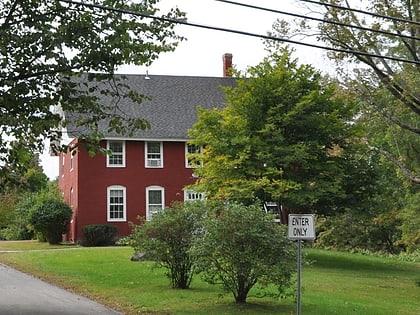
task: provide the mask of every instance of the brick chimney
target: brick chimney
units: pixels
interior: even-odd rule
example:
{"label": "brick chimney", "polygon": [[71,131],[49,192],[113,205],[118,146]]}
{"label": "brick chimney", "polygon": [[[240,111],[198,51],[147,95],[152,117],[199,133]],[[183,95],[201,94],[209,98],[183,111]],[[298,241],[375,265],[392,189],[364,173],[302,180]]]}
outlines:
{"label": "brick chimney", "polygon": [[231,77],[232,63],[232,59],[233,55],[229,53],[225,53],[222,57],[223,61],[223,77]]}

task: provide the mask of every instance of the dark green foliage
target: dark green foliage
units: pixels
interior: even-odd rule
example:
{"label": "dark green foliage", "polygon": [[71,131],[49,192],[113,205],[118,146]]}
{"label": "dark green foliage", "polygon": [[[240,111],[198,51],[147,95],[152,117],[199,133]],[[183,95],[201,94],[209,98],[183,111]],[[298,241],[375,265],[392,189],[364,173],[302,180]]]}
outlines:
{"label": "dark green foliage", "polygon": [[[359,117],[365,121],[369,129],[364,141],[393,163],[406,178],[414,184],[420,184],[419,154],[420,90],[420,67],[414,63],[420,59],[420,52],[418,48],[420,9],[420,1],[392,1],[374,0],[368,1],[324,0],[323,22],[315,24],[298,22],[280,21],[273,26],[279,37],[296,38],[316,35],[318,40],[331,47],[348,52],[329,52],[328,56],[335,64],[334,74],[347,91],[351,93],[350,97],[363,105],[364,109],[359,113]],[[404,18],[406,23],[386,22],[383,15]],[[353,9],[360,9],[369,11],[369,18],[364,14],[355,14]],[[376,58],[369,54],[403,59],[405,62],[384,58]],[[347,24],[364,26],[366,28],[347,27]],[[410,34],[414,39],[404,38],[402,34]],[[340,6],[348,7],[348,10],[341,10]]]}
{"label": "dark green foliage", "polygon": [[114,245],[117,239],[117,234],[118,230],[116,226],[101,224],[91,225],[83,226],[82,230],[83,232],[83,240],[81,244],[83,246],[107,246]]}
{"label": "dark green foliage", "polygon": [[34,231],[29,227],[28,217],[30,210],[34,207],[35,203],[35,194],[30,194],[16,205],[13,212],[13,218],[10,219],[6,228],[2,230],[1,234],[4,239],[9,240],[26,240],[34,238]]}
{"label": "dark green foliage", "polygon": [[66,232],[69,221],[72,215],[72,210],[65,202],[53,198],[44,200],[30,211],[28,221],[35,231],[43,234],[43,235],[50,244],[59,244],[62,240],[62,234]]}
{"label": "dark green foliage", "polygon": [[205,191],[208,198],[220,200],[237,200],[249,204],[258,199],[266,201],[276,201],[284,207],[299,212],[331,213],[344,206],[346,199],[344,168],[353,158],[347,153],[353,145],[351,139],[357,136],[357,125],[350,123],[356,110],[354,104],[346,98],[340,96],[340,90],[336,84],[326,82],[314,68],[308,65],[299,65],[287,49],[269,57],[248,71],[247,75],[238,80],[238,87],[227,90],[227,106],[220,110],[199,110],[199,119],[190,132],[192,143],[205,147],[203,154],[203,167],[196,170],[200,177],[198,181],[199,190]]}
{"label": "dark green foliage", "polygon": [[[98,121],[105,120],[107,131],[122,134],[129,134],[134,130],[148,128],[148,123],[141,117],[131,117],[119,109],[119,102],[125,97],[139,104],[143,96],[125,87],[123,80],[114,79],[113,74],[123,64],[147,65],[157,59],[160,53],[174,50],[181,38],[174,33],[174,24],[167,19],[179,19],[186,16],[177,9],[170,9],[163,13],[159,12],[156,1],[97,0],[88,2],[99,6],[95,8],[85,3],[67,3],[60,1],[22,0],[23,1],[1,0],[0,5],[0,103],[2,134],[0,140],[0,179],[13,175],[13,170],[6,170],[11,161],[16,168],[26,162],[20,148],[9,145],[12,139],[27,141],[32,152],[40,152],[44,147],[46,138],[50,139],[55,146],[61,136],[60,127],[66,123],[58,112],[50,109],[58,104],[65,110],[77,111],[75,124],[83,127],[85,139],[93,146],[101,136],[98,126]],[[65,79],[83,73],[97,73],[80,83]],[[131,14],[122,14],[119,10],[125,10],[163,17],[163,19],[150,19]],[[99,103],[97,98],[100,94],[114,96],[118,99],[110,104]],[[116,10],[105,9],[101,7],[109,7]]]}
{"label": "dark green foliage", "polygon": [[28,224],[28,213],[36,204],[38,199],[42,199],[46,192],[50,190],[52,194],[57,194],[56,182],[48,183],[47,177],[43,172],[37,156],[31,156],[29,151],[24,150],[25,154],[31,157],[30,167],[28,170],[24,167],[18,171],[13,167],[7,168],[13,171],[13,177],[6,176],[0,179],[0,239],[13,240],[20,240],[31,239],[34,235]]}
{"label": "dark green foliage", "polygon": [[197,240],[193,249],[193,253],[197,257],[199,269],[203,274],[204,280],[212,284],[221,284],[226,291],[233,293],[236,303],[245,303],[249,291],[255,286],[260,288],[260,292],[267,294],[274,294],[269,289],[269,285],[274,285],[278,289],[274,296],[285,296],[292,283],[292,277],[296,270],[296,248],[293,242],[286,238],[285,226],[279,225],[273,222],[273,217],[262,213],[260,206],[245,206],[235,203],[228,203],[221,206],[215,214],[205,220],[204,228],[205,232],[203,236]]}
{"label": "dark green foliage", "polygon": [[13,219],[14,213],[14,208],[18,202],[19,198],[19,197],[16,191],[13,191],[9,192],[0,194],[0,229],[2,229],[8,226]]}
{"label": "dark green foliage", "polygon": [[155,261],[157,265],[168,269],[166,276],[170,279],[173,288],[186,289],[190,286],[194,271],[194,260],[190,252],[191,247],[195,238],[199,237],[202,230],[201,226],[206,206],[204,202],[194,201],[196,202],[178,203],[174,203],[171,207],[160,213],[154,215],[152,221],[146,221],[142,224],[135,227],[130,237],[130,245],[134,248],[136,252],[145,253],[147,258]]}
{"label": "dark green foliage", "polygon": [[406,197],[405,203],[404,207],[398,215],[399,219],[401,219],[402,223],[400,227],[402,234],[401,238],[400,243],[406,245],[407,251],[411,252],[420,251],[420,192],[418,192]]}
{"label": "dark green foliage", "polygon": [[401,233],[398,227],[400,222],[395,211],[381,214],[374,216],[370,213],[361,214],[349,212],[328,217],[317,218],[317,232],[318,236],[315,243],[317,247],[347,251],[362,251],[367,250],[373,252],[383,252],[397,254],[404,248],[399,241],[401,237]]}
{"label": "dark green foliage", "polygon": [[[227,106],[220,110],[199,109],[199,119],[190,132],[193,144],[203,146],[203,166],[195,171],[199,176],[195,190],[205,191],[208,198],[214,200],[234,200],[246,204],[252,204],[255,200],[276,201],[285,212],[312,213],[331,218],[326,219],[319,245],[331,247],[388,251],[395,253],[404,248],[409,242],[416,244],[417,235],[409,222],[417,222],[409,218],[415,213],[416,203],[409,207],[404,199],[403,182],[396,175],[395,170],[387,165],[380,153],[366,146],[367,125],[384,119],[366,120],[364,107],[353,100],[354,95],[343,89],[336,82],[323,77],[311,66],[298,64],[288,49],[279,49],[257,66],[250,68],[245,78],[238,79],[238,86],[227,90]],[[399,224],[406,219],[404,234],[411,231],[412,235],[401,244]],[[332,233],[335,224],[340,225],[342,233]],[[386,127],[383,122],[380,131]]]}
{"label": "dark green foliage", "polygon": [[38,156],[33,154],[25,143],[12,142],[12,147],[17,151],[11,156],[9,156],[6,165],[0,167],[0,239],[14,240],[17,239],[26,239],[30,236],[23,230],[27,230],[26,224],[22,219],[20,203],[24,203],[28,195],[45,190],[48,185],[48,178],[43,172]]}
{"label": "dark green foliage", "polygon": [[[20,193],[29,192],[36,192],[46,188],[48,184],[48,177],[43,172],[40,162],[39,155],[34,151],[33,144],[27,141],[27,139],[22,139],[19,141],[15,141],[10,144],[10,154],[6,157],[0,157],[0,159],[5,159],[5,165],[0,165],[0,193],[3,194],[12,191],[16,191]],[[1,140],[0,142],[0,149],[1,147]]]}

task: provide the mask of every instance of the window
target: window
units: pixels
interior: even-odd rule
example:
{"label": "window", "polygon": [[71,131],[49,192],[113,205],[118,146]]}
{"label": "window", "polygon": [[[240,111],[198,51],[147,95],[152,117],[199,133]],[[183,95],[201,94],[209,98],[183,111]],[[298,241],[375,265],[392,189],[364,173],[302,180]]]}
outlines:
{"label": "window", "polygon": [[150,187],[146,187],[146,220],[152,220],[154,214],[163,211],[164,207],[164,188],[159,186],[148,186]]}
{"label": "window", "polygon": [[70,153],[70,171],[73,171],[74,167],[74,158],[75,152],[73,149]]}
{"label": "window", "polygon": [[201,167],[202,165],[202,160],[196,155],[200,155],[202,152],[202,147],[187,143],[185,147],[186,163],[186,167],[189,168]]}
{"label": "window", "polygon": [[71,208],[73,208],[74,192],[73,186],[70,190],[69,200],[69,204]]}
{"label": "window", "polygon": [[64,177],[65,169],[65,157],[63,152],[62,156],[61,171],[62,177]]}
{"label": "window", "polygon": [[126,221],[126,188],[123,186],[111,186],[107,188],[107,201],[108,199],[107,220],[110,221]]}
{"label": "window", "polygon": [[111,140],[113,141],[107,141],[107,150],[109,150],[113,153],[107,156],[107,167],[125,167],[125,142],[123,141]]}
{"label": "window", "polygon": [[265,202],[263,205],[264,211],[269,214],[272,214],[274,217],[274,221],[277,222],[281,222],[281,210],[279,206],[276,202]]}
{"label": "window", "polygon": [[184,191],[184,201],[189,201],[204,200],[205,198],[205,194],[201,192],[196,192],[192,190],[188,190]]}
{"label": "window", "polygon": [[145,162],[145,167],[152,168],[159,168],[163,167],[163,163],[162,144],[161,142],[146,142],[145,145],[146,159],[145,157],[146,164]]}
{"label": "window", "polygon": [[[70,190],[69,201],[69,205],[72,210],[74,209],[74,204],[73,206],[74,198],[74,190],[72,187]],[[74,219],[74,214],[73,212],[72,217],[70,222],[72,225],[74,221],[73,217]]]}

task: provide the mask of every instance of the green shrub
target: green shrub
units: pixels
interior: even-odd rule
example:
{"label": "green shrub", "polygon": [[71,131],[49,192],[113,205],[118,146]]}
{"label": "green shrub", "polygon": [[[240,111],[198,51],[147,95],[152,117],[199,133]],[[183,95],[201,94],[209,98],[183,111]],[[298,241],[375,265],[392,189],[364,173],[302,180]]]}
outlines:
{"label": "green shrub", "polygon": [[402,252],[398,255],[398,259],[409,262],[420,263],[420,249],[410,252]]}
{"label": "green shrub", "polygon": [[82,230],[83,232],[83,240],[81,243],[82,246],[92,247],[93,246],[107,246],[114,245],[117,239],[117,231],[118,233],[117,227],[111,225],[99,224],[91,225],[83,226]]}
{"label": "green shrub", "polygon": [[398,215],[402,222],[400,227],[402,234],[401,238],[400,243],[405,245],[408,252],[420,251],[420,215],[420,193],[412,195],[408,197],[406,201],[406,205]]}
{"label": "green shrub", "polygon": [[17,223],[12,223],[7,227],[1,230],[0,231],[0,239],[3,240],[29,240],[34,238],[34,232],[28,229],[26,225],[21,225]]}
{"label": "green shrub", "polygon": [[148,259],[156,262],[157,266],[166,268],[169,271],[165,274],[170,280],[173,288],[184,289],[189,288],[194,272],[194,260],[190,253],[191,247],[195,238],[199,236],[202,231],[202,220],[206,207],[206,202],[193,201],[195,202],[175,203],[164,211],[153,215],[153,220],[144,222],[143,224],[135,227],[130,237],[130,244],[136,252],[145,254]]}
{"label": "green shrub", "polygon": [[[233,293],[236,303],[246,303],[247,295],[252,288],[256,287],[262,295],[271,295],[277,297],[283,297],[293,292],[292,285],[292,278],[296,270],[296,251],[294,243],[286,238],[286,227],[273,222],[273,217],[262,212],[260,206],[256,205],[246,206],[236,203],[226,203],[212,216],[208,216],[204,222],[204,236],[199,238],[192,248],[192,252],[197,258],[198,266],[203,275],[203,279],[211,284],[221,284],[226,291]],[[272,289],[272,285],[277,288],[275,293]]]}
{"label": "green shrub", "polygon": [[10,192],[6,192],[0,193],[0,229],[2,229],[6,227],[13,221],[14,213],[14,208],[18,204],[19,198],[18,194],[14,191]]}
{"label": "green shrub", "polygon": [[28,221],[36,233],[41,233],[50,244],[59,244],[62,240],[62,234],[67,231],[68,224],[72,214],[72,209],[65,203],[63,201],[52,198],[50,199],[45,199],[30,211],[28,217]]}
{"label": "green shrub", "polygon": [[395,211],[392,211],[374,216],[368,213],[360,213],[348,211],[333,216],[317,218],[317,229],[318,236],[314,246],[321,248],[357,252],[361,251],[382,252],[394,254],[398,254],[403,248],[398,241],[401,236],[398,226],[400,223]]}
{"label": "green shrub", "polygon": [[14,210],[14,217],[12,221],[8,224],[7,228],[3,229],[1,234],[4,239],[9,240],[26,240],[33,239],[35,235],[34,231],[29,227],[28,217],[30,212],[36,205],[36,194],[30,194],[21,200],[16,206]]}

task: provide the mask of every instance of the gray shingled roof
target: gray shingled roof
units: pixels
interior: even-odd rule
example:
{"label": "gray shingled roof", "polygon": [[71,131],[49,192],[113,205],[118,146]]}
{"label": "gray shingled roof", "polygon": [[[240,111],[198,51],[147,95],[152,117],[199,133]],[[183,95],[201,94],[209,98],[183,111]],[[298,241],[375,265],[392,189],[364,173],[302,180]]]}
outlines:
{"label": "gray shingled roof", "polygon": [[[221,88],[223,86],[235,86],[235,79],[230,77],[205,77],[183,76],[149,75],[147,80],[145,75],[124,75],[128,78],[124,83],[128,84],[130,87],[140,93],[151,97],[151,100],[145,100],[139,105],[132,102],[127,99],[122,99],[119,105],[124,112],[132,117],[142,117],[151,123],[151,129],[145,130],[138,130],[132,138],[143,139],[160,139],[171,140],[188,139],[188,131],[197,120],[197,105],[206,108],[222,108],[225,104],[225,95]],[[75,138],[80,135],[80,131],[69,125],[69,136]],[[109,103],[109,96],[102,96],[101,101]],[[106,138],[118,137],[115,134],[105,134]],[[103,129],[101,131],[106,130],[105,125]]]}

